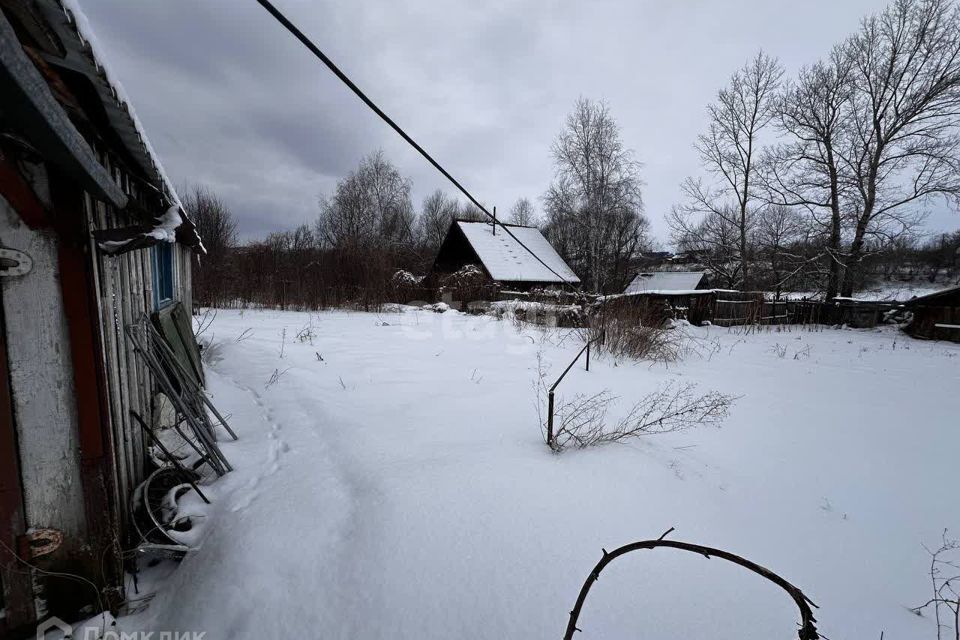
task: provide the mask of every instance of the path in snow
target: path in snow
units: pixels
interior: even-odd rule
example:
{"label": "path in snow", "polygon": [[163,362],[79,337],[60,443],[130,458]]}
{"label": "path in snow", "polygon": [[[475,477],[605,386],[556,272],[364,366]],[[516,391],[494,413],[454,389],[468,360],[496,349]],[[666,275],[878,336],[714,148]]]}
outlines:
{"label": "path in snow", "polygon": [[[172,574],[147,612],[121,621],[124,629],[204,630],[207,638],[560,638],[569,606],[601,549],[652,536],[677,525],[675,537],[737,551],[793,580],[821,605],[821,628],[829,637],[931,638],[932,624],[905,611],[927,597],[926,557],[920,542],[933,543],[943,527],[960,525],[945,486],[956,480],[956,382],[960,369],[960,347],[912,341],[893,332],[824,331],[742,335],[722,329],[697,329],[701,353],[669,367],[595,359],[590,374],[574,368],[564,388],[589,392],[607,388],[625,398],[636,398],[676,378],[742,396],[724,428],[674,434],[642,442],[554,456],[541,443],[532,387],[538,352],[558,373],[579,347],[577,339],[458,314],[282,313],[221,311],[212,329],[219,354],[209,373],[211,391],[242,439],[222,446],[237,470],[209,487],[215,505],[205,512],[202,546]],[[687,638],[794,637],[795,612],[782,592],[733,567],[660,551],[618,561],[594,588],[581,623],[587,637]],[[293,337],[309,322],[315,325],[312,341]],[[248,327],[254,335],[235,342]]]}

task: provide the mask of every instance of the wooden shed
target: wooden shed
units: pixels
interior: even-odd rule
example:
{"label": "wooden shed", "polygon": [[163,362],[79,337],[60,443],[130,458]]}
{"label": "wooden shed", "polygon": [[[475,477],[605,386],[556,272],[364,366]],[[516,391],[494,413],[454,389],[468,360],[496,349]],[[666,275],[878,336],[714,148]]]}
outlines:
{"label": "wooden shed", "polygon": [[[130,493],[144,474],[145,448],[140,431],[130,421],[131,408],[150,419],[153,381],[126,339],[123,327],[145,314],[180,303],[188,313],[191,305],[191,253],[203,251],[200,240],[163,171],[119,85],[107,73],[82,16],[59,0],[0,2],[0,362],[0,636],[22,630],[48,615],[73,620],[101,604],[112,608],[124,599],[122,554]],[[88,580],[92,587],[62,575],[68,573]]]}
{"label": "wooden shed", "polygon": [[536,288],[556,287],[565,283],[577,284],[581,281],[537,228],[517,225],[504,225],[510,230],[510,234],[490,223],[460,220],[454,220],[451,225],[434,261],[431,275],[435,277],[456,272],[468,265],[477,265],[494,283],[520,291],[526,291]]}
{"label": "wooden shed", "polygon": [[951,288],[914,298],[903,305],[912,313],[912,319],[905,328],[906,332],[913,337],[926,339],[947,340],[960,343],[960,286]]}
{"label": "wooden shed", "polygon": [[638,273],[625,289],[624,294],[653,293],[663,293],[669,295],[683,294],[688,291],[703,291],[711,288],[708,275],[703,271],[647,271]]}

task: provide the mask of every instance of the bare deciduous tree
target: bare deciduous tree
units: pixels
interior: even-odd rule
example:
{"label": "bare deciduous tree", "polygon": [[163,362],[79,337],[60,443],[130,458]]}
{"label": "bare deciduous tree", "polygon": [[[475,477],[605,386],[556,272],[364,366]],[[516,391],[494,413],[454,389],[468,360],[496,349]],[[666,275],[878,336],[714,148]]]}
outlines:
{"label": "bare deciduous tree", "polygon": [[825,290],[828,299],[838,294],[843,272],[842,230],[844,208],[850,181],[843,180],[840,154],[849,123],[849,107],[851,99],[850,74],[850,59],[841,47],[836,47],[828,60],[801,70],[797,81],[787,86],[778,103],[779,127],[788,137],[788,141],[772,150],[768,157],[765,176],[770,200],[783,205],[799,208],[805,211],[818,230],[824,231],[827,279]]}
{"label": "bare deciduous tree", "polygon": [[[960,204],[960,26],[960,7],[950,0],[895,0],[884,12],[864,20],[859,31],[845,43],[845,52],[850,58],[853,94],[850,123],[841,154],[844,171],[850,183],[851,197],[848,205],[854,227],[846,259],[848,270],[858,268],[871,237],[884,240],[909,230],[922,219],[922,210],[911,205],[941,194]],[[848,275],[841,288],[842,295],[850,295],[856,282]]]}
{"label": "bare deciduous tree", "polygon": [[[757,209],[763,206],[757,177],[761,152],[759,137],[762,131],[776,116],[776,94],[783,71],[778,61],[761,51],[731,77],[729,84],[718,93],[716,101],[708,106],[709,126],[707,132],[699,136],[696,146],[703,166],[710,176],[710,180],[687,178],[681,187],[686,201],[672,210],[669,220],[678,243],[714,245],[724,241],[723,253],[730,256],[741,288],[747,291],[751,286],[750,262],[751,258],[750,234]],[[736,231],[736,244],[726,244],[730,229]]]}
{"label": "bare deciduous tree", "polygon": [[419,218],[419,232],[420,240],[428,252],[434,253],[438,250],[448,231],[452,220],[458,216],[459,208],[457,200],[438,189],[425,198]]}
{"label": "bare deciduous tree", "polygon": [[188,188],[182,202],[187,213],[196,225],[198,233],[202,239],[206,252],[195,269],[193,277],[194,294],[198,302],[207,305],[211,305],[223,302],[223,295],[226,290],[225,281],[229,276],[228,260],[230,251],[237,243],[237,227],[235,219],[224,203],[207,186],[195,185]]}
{"label": "bare deciduous tree", "polygon": [[474,221],[487,222],[491,221],[491,217],[484,213],[481,209],[471,202],[465,202],[460,206],[456,217],[463,220],[470,221]]}
{"label": "bare deciduous tree", "polygon": [[318,232],[323,241],[332,246],[338,247],[349,246],[367,248],[374,246],[396,246],[412,243],[415,216],[410,196],[411,185],[385,157],[380,151],[363,159],[358,169],[339,182],[331,199],[322,199]]}
{"label": "bare deciduous tree", "polygon": [[631,260],[638,254],[644,241],[648,223],[643,214],[639,165],[621,140],[619,128],[613,118],[607,105],[581,98],[567,119],[564,129],[554,143],[552,149],[555,165],[555,180],[543,197],[546,216],[545,224],[547,235],[573,268],[594,291],[599,292],[609,289],[621,290],[629,273]]}
{"label": "bare deciduous tree", "polygon": [[510,223],[525,226],[536,226],[537,222],[537,217],[532,203],[528,198],[520,197],[511,208],[509,220]]}
{"label": "bare deciduous tree", "polygon": [[782,288],[797,271],[799,266],[806,262],[806,258],[795,253],[792,249],[804,236],[804,221],[799,211],[782,205],[766,207],[762,215],[758,217],[754,234],[757,255],[768,268],[771,276],[769,280],[775,290],[778,300]]}
{"label": "bare deciduous tree", "polygon": [[716,277],[719,284],[731,289],[743,286],[740,227],[735,223],[736,215],[731,208],[723,208],[723,215],[705,215],[698,219],[687,215],[675,208],[668,219],[680,252],[694,252]]}

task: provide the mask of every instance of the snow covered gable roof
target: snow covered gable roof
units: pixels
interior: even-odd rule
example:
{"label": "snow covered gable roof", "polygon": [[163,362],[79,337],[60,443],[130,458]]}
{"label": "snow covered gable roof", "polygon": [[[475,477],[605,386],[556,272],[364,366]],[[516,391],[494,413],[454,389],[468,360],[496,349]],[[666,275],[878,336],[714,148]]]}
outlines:
{"label": "snow covered gable roof", "polygon": [[[455,221],[470,245],[493,280],[514,282],[579,283],[579,279],[537,228],[507,225],[517,240],[500,229],[494,234],[492,224],[484,222]],[[545,266],[518,243],[517,239],[532,251],[548,266]]]}
{"label": "snow covered gable roof", "polygon": [[624,293],[629,294],[658,291],[686,291],[698,289],[706,274],[705,272],[677,272],[668,271],[664,272],[640,272],[627,287]]}

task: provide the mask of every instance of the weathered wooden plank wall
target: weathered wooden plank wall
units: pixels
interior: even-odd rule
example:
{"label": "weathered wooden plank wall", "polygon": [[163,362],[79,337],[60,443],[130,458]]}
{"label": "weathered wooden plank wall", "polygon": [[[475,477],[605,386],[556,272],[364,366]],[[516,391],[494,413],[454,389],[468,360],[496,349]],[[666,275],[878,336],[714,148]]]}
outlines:
{"label": "weathered wooden plank wall", "polygon": [[[125,526],[129,517],[126,506],[132,491],[145,476],[146,444],[142,433],[129,414],[130,410],[137,411],[149,425],[152,419],[153,381],[148,369],[137,355],[123,328],[154,311],[153,275],[154,267],[152,249],[139,249],[116,257],[101,253],[91,238],[90,249],[93,256],[98,298],[100,303],[101,329],[108,394],[109,416],[114,445],[113,450],[117,504],[121,505],[121,525]],[[192,302],[190,294],[191,278],[191,250],[180,245],[174,245],[174,298],[183,302],[189,311]],[[125,214],[111,210],[108,206],[88,197],[86,207],[90,230],[121,227],[136,223]],[[137,197],[137,184],[115,169],[115,174],[126,192]]]}
{"label": "weathered wooden plank wall", "polygon": [[920,338],[960,342],[960,306],[924,306],[913,309],[913,321],[907,326],[907,331],[910,335]]}

